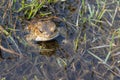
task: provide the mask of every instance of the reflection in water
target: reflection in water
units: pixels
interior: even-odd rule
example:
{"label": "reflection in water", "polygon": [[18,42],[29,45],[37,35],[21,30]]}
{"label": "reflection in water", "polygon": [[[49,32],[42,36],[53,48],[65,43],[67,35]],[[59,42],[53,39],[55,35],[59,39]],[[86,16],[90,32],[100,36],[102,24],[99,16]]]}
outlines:
{"label": "reflection in water", "polygon": [[0,50],[0,61],[2,61],[4,59],[2,55],[1,48]]}
{"label": "reflection in water", "polygon": [[49,56],[55,55],[56,52],[59,47],[59,45],[57,41],[55,40],[51,40],[53,41],[41,42],[37,42],[38,46],[39,44],[40,50],[40,54],[44,55]]}
{"label": "reflection in water", "polygon": [[[40,54],[43,55],[50,56],[55,55],[53,56],[65,58],[69,57],[69,51],[70,51],[72,50],[66,51],[66,47],[67,48],[71,49],[67,46],[61,47],[61,45],[55,40],[51,40],[53,41],[41,42],[37,42],[37,43],[39,46],[40,50]],[[63,46],[63,45],[62,44],[62,46]]]}

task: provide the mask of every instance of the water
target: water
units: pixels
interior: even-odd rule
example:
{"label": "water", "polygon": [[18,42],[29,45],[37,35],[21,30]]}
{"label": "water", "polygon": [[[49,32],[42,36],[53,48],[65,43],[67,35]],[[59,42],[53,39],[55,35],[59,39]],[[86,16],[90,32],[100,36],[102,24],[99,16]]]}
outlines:
{"label": "water", "polygon": [[[119,17],[120,13],[117,13],[113,26],[110,26],[107,22],[103,23],[98,23],[97,25],[99,26],[94,26],[87,22],[83,24],[79,24],[79,27],[76,29],[79,29],[79,32],[78,32],[72,29],[76,27],[67,23],[68,22],[75,25],[78,13],[79,7],[81,3],[81,1],[77,0],[68,0],[64,2],[59,2],[54,5],[54,8],[52,4],[50,9],[53,8],[54,12],[52,13],[61,18],[65,18],[67,22],[61,21],[56,21],[56,25],[61,29],[62,34],[53,40],[45,42],[32,42],[33,45],[30,44],[30,42],[26,43],[24,38],[25,34],[24,28],[28,25],[23,21],[22,22],[21,16],[23,16],[23,12],[19,13],[13,12],[12,7],[16,6],[18,6],[14,8],[18,8],[20,7],[19,0],[14,6],[10,6],[11,0],[6,1],[2,0],[1,0],[0,4],[0,23],[4,28],[6,30],[10,33],[11,37],[13,38],[19,49],[24,56],[23,58],[17,57],[6,52],[2,50],[0,50],[1,55],[0,70],[0,79],[4,78],[7,80],[24,80],[22,79],[33,80],[35,79],[38,80],[82,80],[80,79],[87,80],[93,80],[93,79],[97,80],[106,79],[119,80],[119,71],[118,73],[113,75],[113,74],[111,70],[115,71],[117,69],[115,68],[108,70],[104,64],[100,63],[100,61],[93,56],[88,53],[88,49],[90,51],[104,60],[110,48],[105,45],[109,45],[110,39],[112,35],[111,35],[114,30],[119,28],[119,24],[120,22]],[[14,44],[8,37],[3,34],[0,34],[0,37],[1,45],[8,49],[13,50],[19,53],[18,50]],[[119,70],[119,63],[116,62],[119,61],[120,57],[119,55],[114,57],[109,58],[108,63],[109,65],[113,64],[113,66],[116,66]],[[115,55],[115,53],[119,52],[119,38],[115,39],[116,46],[112,48],[113,51]],[[78,36],[77,32],[78,33],[80,33],[78,46],[76,51],[75,48],[75,41]],[[97,8],[96,1],[95,2],[91,1],[87,2],[86,0],[86,6],[89,2],[90,6],[95,5],[96,9]],[[105,17],[108,21],[112,21],[109,15],[105,13]],[[106,46],[104,48],[90,49],[92,48],[98,46]],[[112,4],[115,5],[111,8],[109,9],[115,10],[116,5]],[[87,16],[89,15],[89,11],[86,15]],[[116,60],[115,65],[113,62]],[[17,29],[19,31],[14,31]],[[110,4],[109,0],[108,1]],[[7,29],[10,28],[12,29]]]}

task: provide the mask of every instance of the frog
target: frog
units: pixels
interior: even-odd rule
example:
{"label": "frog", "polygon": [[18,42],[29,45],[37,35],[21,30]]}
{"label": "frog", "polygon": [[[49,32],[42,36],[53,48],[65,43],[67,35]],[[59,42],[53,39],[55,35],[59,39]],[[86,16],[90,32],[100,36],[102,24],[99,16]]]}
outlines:
{"label": "frog", "polygon": [[30,33],[25,36],[27,41],[33,41],[31,40],[38,41],[49,41],[53,39],[54,39],[59,36],[59,31],[57,27],[56,26],[55,22],[52,22],[54,21],[47,19],[49,20],[42,20],[34,19],[36,20],[32,20],[28,25],[26,29],[26,30]]}

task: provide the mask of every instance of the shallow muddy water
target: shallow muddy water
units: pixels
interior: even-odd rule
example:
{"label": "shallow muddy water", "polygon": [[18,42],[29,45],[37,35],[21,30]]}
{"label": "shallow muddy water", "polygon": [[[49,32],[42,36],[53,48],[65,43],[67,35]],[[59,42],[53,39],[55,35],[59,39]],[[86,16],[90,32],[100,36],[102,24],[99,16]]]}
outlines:
{"label": "shallow muddy water", "polygon": [[[27,19],[22,19],[24,14],[21,12],[18,13],[13,10],[17,10],[20,6],[20,0],[19,0],[14,4],[13,5],[12,0],[1,0],[0,3],[0,24],[9,34],[10,35],[5,35],[1,30],[0,35],[0,43],[4,48],[15,51],[16,52],[23,55],[23,57],[20,57],[9,53],[1,49],[0,50],[0,79],[11,80],[119,80],[120,78],[120,59],[119,50],[120,52],[119,43],[120,45],[119,40],[120,40],[118,35],[120,24],[120,10],[117,10],[113,24],[108,24],[113,22],[112,21],[111,17],[110,19],[110,14],[113,15],[117,6],[117,0],[114,1],[110,3],[110,0],[107,0],[109,4],[106,5],[106,9],[111,9],[111,13],[105,13],[103,19],[102,17],[103,22],[101,23],[97,23],[91,17],[91,22],[86,20],[85,24],[83,19],[88,19],[89,15],[90,15],[89,11],[84,11],[87,12],[83,15],[78,15],[80,7],[82,4],[81,0],[67,0],[62,2],[60,1],[53,4],[49,5],[49,10],[52,11],[53,15],[54,15],[60,18],[61,19],[53,19],[53,20],[56,24],[59,29],[60,27],[60,35],[54,39],[49,41],[41,42],[32,41],[26,42],[25,37],[26,33],[25,28],[28,24],[26,20]],[[89,53],[93,53],[98,56],[103,60],[104,60],[110,51],[111,49],[111,55],[106,64],[102,63],[102,61],[91,54]],[[98,0],[91,0],[89,1],[85,1],[85,4],[88,5],[93,6],[97,9],[98,8],[97,3]],[[111,48],[110,47],[110,41],[112,41],[113,35],[112,36],[114,30],[118,30],[114,36],[115,36],[113,45],[116,45]],[[77,27],[77,19],[79,16],[79,23]],[[97,24],[95,25],[91,25],[91,23],[95,23]],[[75,45],[77,41],[78,39],[78,45]],[[109,6],[110,4],[114,6]],[[84,16],[86,18],[81,18]],[[109,66],[114,66],[112,67]]]}

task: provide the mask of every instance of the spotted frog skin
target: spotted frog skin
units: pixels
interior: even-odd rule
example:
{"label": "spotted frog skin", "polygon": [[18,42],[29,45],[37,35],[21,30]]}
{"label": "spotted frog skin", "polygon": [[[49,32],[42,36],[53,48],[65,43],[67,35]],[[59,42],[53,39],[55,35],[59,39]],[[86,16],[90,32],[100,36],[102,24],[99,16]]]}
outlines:
{"label": "spotted frog skin", "polygon": [[30,34],[26,35],[26,40],[29,41],[33,40],[38,41],[48,41],[53,39],[59,35],[59,32],[57,28],[55,23],[50,20],[35,20],[31,21],[31,22],[27,27],[27,31],[28,29],[29,33]]}

